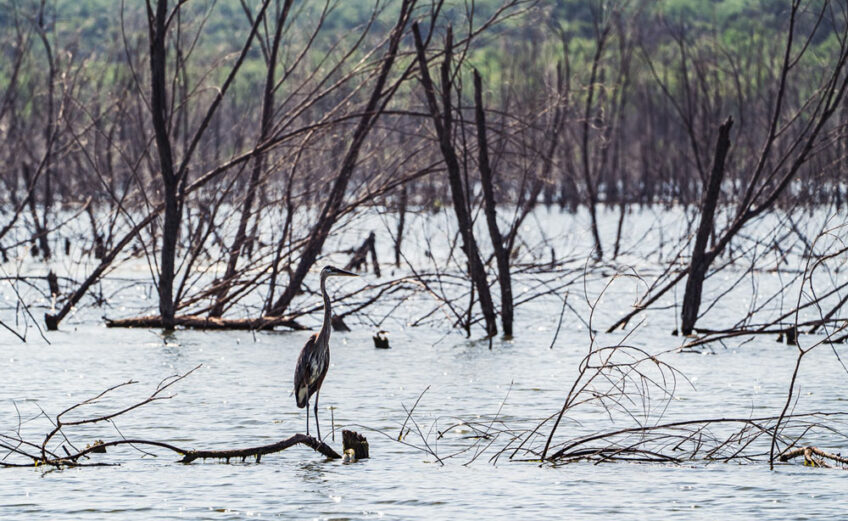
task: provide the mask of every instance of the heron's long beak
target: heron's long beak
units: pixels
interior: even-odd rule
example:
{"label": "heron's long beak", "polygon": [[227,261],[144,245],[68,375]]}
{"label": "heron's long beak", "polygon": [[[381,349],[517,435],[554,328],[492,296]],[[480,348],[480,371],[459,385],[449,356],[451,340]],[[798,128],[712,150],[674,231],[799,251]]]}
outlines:
{"label": "heron's long beak", "polygon": [[359,275],[355,273],[338,268],[335,268],[333,273],[334,275],[343,276],[358,277]]}

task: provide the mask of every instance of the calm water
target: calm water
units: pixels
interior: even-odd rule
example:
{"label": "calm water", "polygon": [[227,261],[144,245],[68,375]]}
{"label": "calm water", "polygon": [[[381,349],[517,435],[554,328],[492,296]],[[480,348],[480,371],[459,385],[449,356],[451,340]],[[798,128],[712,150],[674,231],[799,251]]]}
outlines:
{"label": "calm water", "polygon": [[[392,350],[375,350],[371,338],[375,327],[353,321],[353,332],[332,334],[332,363],[321,393],[322,434],[349,427],[369,437],[372,459],[350,465],[324,459],[304,446],[263,457],[261,464],[205,462],[178,465],[174,454],[158,451],[156,459],[124,446],[97,461],[121,462],[121,466],[62,470],[0,469],[0,518],[5,519],[293,519],[431,519],[435,518],[574,519],[780,519],[831,519],[847,506],[845,471],[784,464],[771,473],[765,463],[667,465],[582,463],[556,467],[500,459],[496,466],[488,462],[491,451],[467,466],[471,454],[438,464],[431,455],[394,441],[408,408],[429,385],[414,416],[423,431],[444,429],[463,419],[490,418],[502,405],[501,418],[524,427],[557,411],[576,374],[576,365],[589,346],[585,327],[569,312],[553,349],[549,349],[560,310],[559,299],[537,301],[518,310],[518,339],[489,344],[438,328],[406,328],[400,320],[382,324],[390,333]],[[92,440],[124,436],[171,442],[189,448],[243,447],[273,442],[304,430],[305,415],[289,393],[295,359],[309,332],[179,332],[166,336],[152,330],[113,330],[100,326],[96,309],[66,322],[61,331],[48,334],[49,346],[31,331],[27,345],[3,336],[0,368],[0,432],[9,433],[19,423],[14,401],[26,420],[38,414],[38,404],[52,415],[115,384],[132,379],[140,382],[87,409],[92,414],[115,409],[147,395],[162,378],[202,364],[202,368],[174,388],[176,397],[144,407],[108,425],[68,431],[71,442],[83,446]],[[796,351],[765,336],[749,342],[717,345],[703,353],[667,354],[664,359],[687,375],[695,386],[681,385],[663,420],[777,414],[782,406]],[[846,411],[846,374],[829,348],[820,348],[804,360],[797,411]],[[681,340],[668,334],[674,326],[673,310],[651,313],[629,342],[657,353],[676,346]],[[632,285],[614,288],[595,319],[605,326],[633,297]],[[719,324],[749,306],[749,286],[710,313]],[[24,422],[23,437],[39,442],[50,427],[44,419]],[[450,430],[435,448],[443,455],[461,445],[465,430]],[[838,437],[815,440],[833,451],[844,450]],[[581,314],[586,311],[577,296],[570,297]],[[777,283],[763,274],[761,286]],[[599,338],[600,342],[615,341],[620,335]]]}

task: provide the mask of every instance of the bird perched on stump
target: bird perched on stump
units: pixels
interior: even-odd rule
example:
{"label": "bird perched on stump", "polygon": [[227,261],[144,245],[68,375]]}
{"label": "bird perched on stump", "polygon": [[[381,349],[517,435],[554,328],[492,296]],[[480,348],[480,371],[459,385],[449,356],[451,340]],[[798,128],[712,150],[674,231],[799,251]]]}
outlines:
{"label": "bird perched on stump", "polygon": [[356,274],[328,265],[323,268],[320,275],[320,283],[324,304],[324,314],[322,326],[320,332],[311,336],[301,351],[296,366],[294,376],[294,390],[298,408],[306,408],[307,415],[306,422],[306,431],[309,436],[309,403],[311,396],[315,394],[314,410],[318,439],[321,439],[318,417],[318,401],[320,389],[327,372],[330,360],[329,341],[331,330],[331,302],[326,290],[326,278],[334,276],[359,276]]}

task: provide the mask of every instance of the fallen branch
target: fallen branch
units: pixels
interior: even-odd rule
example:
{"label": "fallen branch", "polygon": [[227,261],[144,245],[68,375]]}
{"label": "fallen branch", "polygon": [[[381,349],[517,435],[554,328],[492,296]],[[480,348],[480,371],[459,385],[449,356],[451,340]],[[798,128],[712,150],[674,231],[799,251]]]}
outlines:
{"label": "fallen branch", "polygon": [[248,457],[255,457],[258,464],[263,455],[279,452],[298,444],[304,444],[325,456],[332,459],[340,459],[341,457],[334,449],[314,437],[302,434],[296,434],[291,437],[272,444],[244,449],[226,450],[186,451],[183,458],[179,463],[190,463],[195,460],[201,458],[215,458],[219,459],[242,458],[242,462]]}
{"label": "fallen branch", "polygon": [[848,458],[843,457],[839,454],[834,454],[826,452],[816,447],[808,446],[793,449],[780,454],[778,458],[781,462],[785,462],[803,455],[806,466],[808,464],[813,464],[813,466],[826,466],[821,462],[812,457],[814,455],[843,464],[848,464]]}
{"label": "fallen branch", "polygon": [[[283,326],[295,330],[307,330],[307,327],[290,318],[284,316],[280,317],[264,316],[266,317],[237,319],[214,317],[207,317],[191,315],[179,315],[174,317],[173,325],[196,329],[250,330],[271,330],[278,326]],[[106,327],[147,328],[156,328],[165,327],[161,317],[156,315],[118,319],[106,319]]]}

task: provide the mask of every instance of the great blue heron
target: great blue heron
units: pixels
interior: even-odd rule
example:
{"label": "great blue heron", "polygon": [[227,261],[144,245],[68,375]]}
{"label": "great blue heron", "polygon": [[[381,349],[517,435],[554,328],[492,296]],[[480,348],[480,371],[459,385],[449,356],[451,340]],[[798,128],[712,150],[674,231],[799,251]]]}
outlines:
{"label": "great blue heron", "polygon": [[320,332],[311,336],[301,351],[296,366],[294,376],[294,390],[298,408],[306,408],[307,417],[306,422],[307,435],[309,435],[309,399],[315,393],[314,412],[319,441],[321,438],[318,417],[318,399],[321,386],[328,370],[330,357],[329,348],[329,341],[331,329],[331,303],[325,287],[325,282],[328,277],[337,276],[359,276],[353,273],[328,265],[323,268],[320,275],[320,282],[324,303],[324,313],[323,322]]}

